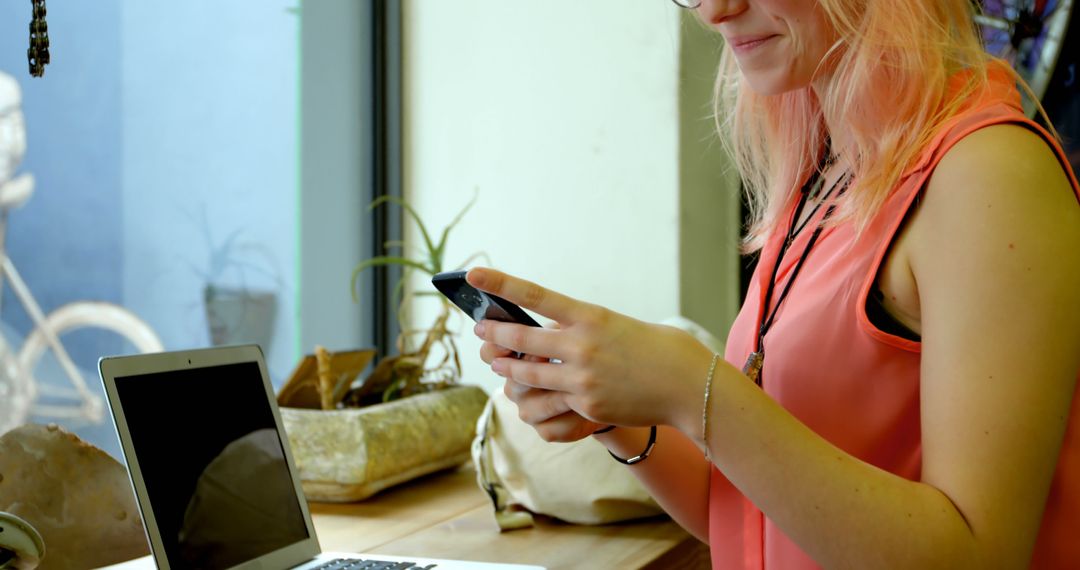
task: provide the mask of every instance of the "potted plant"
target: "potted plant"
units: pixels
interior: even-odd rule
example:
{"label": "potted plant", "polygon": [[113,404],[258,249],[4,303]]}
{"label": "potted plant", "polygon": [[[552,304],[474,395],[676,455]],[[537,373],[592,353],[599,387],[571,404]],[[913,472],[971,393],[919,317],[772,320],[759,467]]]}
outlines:
{"label": "potted plant", "polygon": [[[479,387],[460,385],[461,367],[457,348],[446,324],[452,313],[451,304],[434,291],[407,291],[408,276],[416,270],[430,276],[443,271],[448,234],[475,202],[475,196],[442,231],[437,243],[416,211],[407,202],[395,197],[381,197],[371,204],[369,210],[389,204],[399,205],[416,225],[423,242],[421,255],[384,255],[363,261],[355,267],[350,285],[356,299],[358,277],[369,268],[394,265],[404,268],[393,295],[401,330],[396,343],[398,354],[383,358],[365,379],[354,383],[355,376],[365,367],[375,351],[351,351],[335,354],[319,349],[305,359],[278,395],[282,416],[307,497],[311,500],[340,502],[361,500],[385,488],[434,471],[458,466],[468,460],[477,420],[488,398]],[[440,309],[432,325],[412,330],[406,326],[405,312],[418,298],[437,297]],[[477,253],[463,261],[462,267],[485,254]],[[383,244],[387,248],[404,248],[401,242]]]}
{"label": "potted plant", "polygon": [[242,241],[243,228],[234,229],[220,242],[214,240],[205,208],[201,212],[200,226],[207,250],[206,262],[202,265],[190,264],[203,283],[202,296],[210,341],[215,346],[243,343],[256,343],[268,350],[272,337],[277,305],[276,290],[250,286],[251,277],[258,277],[260,281],[280,284],[280,279],[274,267],[273,258],[266,248],[250,242]]}
{"label": "potted plant", "polygon": [[[434,291],[408,291],[406,286],[412,271],[419,271],[431,277],[445,270],[444,258],[449,233],[461,220],[476,201],[475,194],[473,198],[443,230],[436,244],[418,213],[404,200],[390,196],[383,196],[373,202],[370,209],[390,203],[400,206],[416,224],[423,242],[423,254],[416,259],[401,255],[397,256],[388,255],[372,258],[357,265],[352,274],[351,285],[354,301],[358,299],[358,279],[362,272],[373,267],[396,265],[402,267],[402,275],[395,286],[393,297],[401,332],[397,340],[398,354],[383,359],[367,382],[347,396],[354,405],[371,404],[373,394],[381,395],[381,402],[454,385],[460,379],[461,369],[458,351],[446,324],[454,309],[446,298]],[[429,296],[438,300],[440,310],[432,325],[428,328],[408,329],[405,311],[412,306],[414,299]],[[485,253],[479,252],[472,255],[456,267],[463,268],[479,257],[486,257]],[[422,341],[416,349],[411,348],[413,337],[421,337]],[[388,242],[385,247],[404,248],[401,242]],[[437,350],[441,349],[442,359],[432,358]]]}

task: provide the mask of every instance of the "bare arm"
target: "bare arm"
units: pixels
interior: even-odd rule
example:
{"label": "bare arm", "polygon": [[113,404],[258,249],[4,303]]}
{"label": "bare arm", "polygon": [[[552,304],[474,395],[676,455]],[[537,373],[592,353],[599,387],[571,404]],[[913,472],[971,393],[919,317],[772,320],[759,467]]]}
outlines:
{"label": "bare arm", "polygon": [[[681,432],[668,426],[659,426],[657,437],[657,444],[646,461],[627,467],[638,479],[665,511],[685,529],[704,543],[708,543],[708,523],[709,471],[708,464],[699,448]],[[648,438],[649,428],[620,428],[613,431],[595,436],[613,453],[625,458],[632,457],[644,451]]]}

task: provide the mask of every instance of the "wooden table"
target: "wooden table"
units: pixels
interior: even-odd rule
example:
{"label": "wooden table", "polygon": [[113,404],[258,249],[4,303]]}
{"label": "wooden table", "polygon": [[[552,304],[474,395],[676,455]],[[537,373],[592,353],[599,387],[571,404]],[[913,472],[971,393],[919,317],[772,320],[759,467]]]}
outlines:
{"label": "wooden table", "polygon": [[379,554],[532,564],[544,566],[551,570],[582,568],[595,569],[709,569],[708,548],[667,518],[599,526],[570,525],[545,517],[536,517],[536,527],[500,533],[493,517],[490,500],[478,487],[471,466],[454,471],[431,475],[394,488],[359,503],[342,504],[310,503],[310,509],[323,551],[355,551]]}

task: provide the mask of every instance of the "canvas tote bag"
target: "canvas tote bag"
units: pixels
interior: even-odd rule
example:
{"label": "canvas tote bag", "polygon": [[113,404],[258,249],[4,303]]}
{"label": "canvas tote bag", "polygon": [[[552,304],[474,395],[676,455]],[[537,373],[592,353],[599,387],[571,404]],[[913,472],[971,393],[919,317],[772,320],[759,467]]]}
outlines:
{"label": "canvas tote bag", "polygon": [[[502,531],[533,526],[533,514],[547,515],[570,523],[594,525],[654,516],[664,513],[629,469],[613,460],[602,444],[590,437],[573,443],[553,443],[544,441],[532,427],[519,419],[516,406],[499,390],[492,395],[478,421],[472,452],[478,483],[492,500],[496,521]],[[663,322],[687,331],[716,352],[723,352],[722,344],[702,327],[682,317],[676,317]]]}

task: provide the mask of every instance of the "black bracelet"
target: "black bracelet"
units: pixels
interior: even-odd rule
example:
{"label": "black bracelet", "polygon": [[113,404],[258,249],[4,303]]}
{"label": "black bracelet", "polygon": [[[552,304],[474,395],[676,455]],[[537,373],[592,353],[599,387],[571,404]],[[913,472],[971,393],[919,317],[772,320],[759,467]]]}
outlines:
{"label": "black bracelet", "polygon": [[633,465],[646,459],[652,450],[656,442],[657,428],[655,425],[650,427],[650,435],[645,450],[638,455],[627,459],[624,459],[617,456],[609,450],[609,454],[617,461],[625,465]]}
{"label": "black bracelet", "polygon": [[591,433],[593,434],[590,435],[595,435],[609,432],[613,430],[617,427],[617,426],[613,424],[606,427],[597,430]]}

